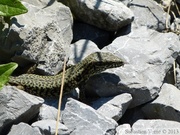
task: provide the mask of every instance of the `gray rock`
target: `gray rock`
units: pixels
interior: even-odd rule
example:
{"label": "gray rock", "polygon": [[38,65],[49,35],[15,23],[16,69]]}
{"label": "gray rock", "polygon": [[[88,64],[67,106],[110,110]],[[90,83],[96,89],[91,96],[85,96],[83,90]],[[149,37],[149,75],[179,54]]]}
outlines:
{"label": "gray rock", "polygon": [[39,114],[39,119],[42,120],[48,120],[46,119],[56,120],[57,119],[57,115],[58,111],[55,107],[44,104],[43,104],[40,109]]}
{"label": "gray rock", "polygon": [[60,1],[66,5],[69,6],[72,12],[76,19],[80,20],[84,22],[98,27],[105,30],[110,31],[116,31],[122,27],[129,24],[133,21],[133,12],[123,4],[121,2],[117,2],[112,0],[85,0],[87,1],[81,0],[58,0]]}
{"label": "gray rock", "polygon": [[[55,112],[57,112],[56,108],[57,110],[58,108],[59,98],[51,97],[48,97],[44,98],[45,102],[44,101],[45,107],[45,108],[39,111],[43,111],[40,113],[44,113],[42,115],[42,117],[44,117],[44,115],[46,120],[46,116],[45,115],[49,115],[48,113],[52,113],[50,112],[53,111],[52,114],[50,114],[51,119],[52,118],[55,116]],[[64,110],[66,102],[67,102],[67,99],[71,97],[76,98],[76,95],[74,94],[76,91],[77,90],[73,90],[71,91],[66,93],[65,91],[63,94],[63,95],[61,103],[61,110]],[[79,96],[78,93],[76,93],[78,97]],[[48,119],[48,116],[47,117]]]}
{"label": "gray rock", "polygon": [[31,62],[35,62],[39,64],[37,68],[43,73],[50,74],[55,74],[59,72],[62,68],[63,60],[66,54],[68,54],[69,46],[72,40],[72,25],[73,21],[72,19],[72,15],[69,8],[60,3],[55,2],[50,6],[44,9],[24,2],[23,3],[28,9],[28,13],[22,15],[16,16],[11,19],[12,24],[7,35],[5,35],[5,39],[0,41],[1,45],[0,46],[0,53],[1,58],[5,57],[3,56],[10,58],[5,61],[9,61],[9,59],[13,59],[16,62],[21,66],[25,66]]}
{"label": "gray rock", "polygon": [[102,48],[110,43],[112,39],[111,40],[112,36],[111,38],[112,33],[106,31],[98,28],[94,26],[84,23],[80,22],[75,22],[73,26],[73,42],[77,41],[81,39],[85,39],[93,41],[99,48]]}
{"label": "gray rock", "polygon": [[125,5],[128,6],[132,0],[113,0],[117,2],[121,2]]}
{"label": "gray rock", "polygon": [[171,27],[171,31],[176,32],[174,33],[180,34],[180,18],[175,18],[173,22],[173,24],[172,22],[170,29]]}
{"label": "gray rock", "polygon": [[73,99],[69,99],[69,100],[67,103],[62,115],[62,120],[63,122],[68,128],[71,132],[72,135],[90,135],[94,134],[99,135],[114,135],[115,133],[115,129],[117,125],[117,124],[114,120],[101,115],[92,108],[80,102]]}
{"label": "gray rock", "polygon": [[5,86],[0,92],[0,115],[0,134],[7,134],[3,131],[8,131],[12,124],[18,123],[21,122],[28,122],[38,114],[40,106],[41,106],[44,101],[42,98],[31,95],[21,90],[19,90],[15,87],[9,86]]}
{"label": "gray rock", "polygon": [[[41,132],[43,135],[54,135],[56,130],[56,121],[54,120],[42,120],[40,121],[34,122],[31,126],[35,128],[38,128]],[[61,123],[59,123],[58,126],[58,135],[68,135],[71,133],[69,132],[67,127]]]}
{"label": "gray rock", "polygon": [[[129,8],[133,11],[135,18],[134,16],[134,20],[132,24],[133,28],[139,28],[141,26],[145,26],[151,29],[153,29],[159,31],[165,30],[166,26],[165,24],[166,22],[166,13],[161,6],[157,4],[158,3],[152,0],[145,0],[147,1],[141,0],[134,0],[129,4]],[[169,17],[168,20],[168,24],[169,26],[170,19]]]}
{"label": "gray rock", "polygon": [[180,101],[179,99],[180,95],[180,90],[178,89],[174,86],[170,84],[166,84],[165,82],[162,87],[158,97],[152,102],[147,104],[142,108],[144,115],[148,118],[160,119],[171,120],[180,122],[180,105],[179,107]]}
{"label": "gray rock", "polygon": [[116,134],[114,135],[124,135],[125,132],[127,135],[127,131],[130,131],[131,130],[131,126],[128,124],[122,124],[124,125],[119,125],[116,129]]}
{"label": "gray rock", "polygon": [[67,63],[73,65],[78,63],[79,62],[83,59],[90,54],[94,52],[100,51],[100,50],[95,43],[89,40],[81,39],[83,40],[80,40],[72,44],[71,43],[70,50],[71,51],[69,51],[71,55],[69,57],[69,63]]}
{"label": "gray rock", "polygon": [[130,107],[134,107],[140,105],[149,101],[155,98],[158,94],[163,81],[167,71],[171,68],[180,50],[180,42],[178,36],[173,33],[159,33],[156,31],[148,29],[145,27],[141,27],[128,35],[119,37],[114,40],[110,45],[102,49],[102,51],[108,51],[122,58],[127,63],[122,67],[107,70],[103,73],[94,76],[89,79],[85,86],[87,93],[92,93],[96,94],[101,97],[107,96],[111,96],[116,95],[123,92],[132,94],[133,100]]}
{"label": "gray rock", "polygon": [[172,2],[171,0],[160,0],[162,1],[154,0],[157,2],[165,9],[166,12],[168,8],[170,5],[172,9],[171,3],[172,5],[171,1]]}
{"label": "gray rock", "polygon": [[98,111],[96,112],[98,112],[103,115],[110,118],[115,119],[113,120],[118,121],[123,115],[130,104],[132,100],[132,96],[130,94],[126,93],[113,97],[105,98],[100,98],[100,99],[93,102],[92,107]]}
{"label": "gray rock", "polygon": [[164,134],[172,135],[176,134],[179,135],[180,131],[180,124],[179,122],[163,120],[156,119],[158,120],[139,120],[132,125],[132,128],[128,127],[130,126],[126,124],[127,125],[121,125],[116,129],[117,131],[116,135],[143,135],[141,134],[150,135],[158,134],[161,135],[166,135]]}
{"label": "gray rock", "polygon": [[29,125],[25,123],[21,123],[23,122],[19,123],[18,125],[13,125],[10,132],[9,131],[8,135],[42,135],[39,129],[33,128]]}

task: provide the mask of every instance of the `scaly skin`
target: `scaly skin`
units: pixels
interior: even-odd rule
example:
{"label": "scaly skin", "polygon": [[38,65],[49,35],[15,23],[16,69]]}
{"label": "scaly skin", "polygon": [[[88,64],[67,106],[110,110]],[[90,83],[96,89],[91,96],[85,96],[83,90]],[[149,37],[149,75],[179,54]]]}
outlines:
{"label": "scaly skin", "polygon": [[[119,67],[123,65],[124,64],[122,60],[116,56],[110,53],[106,52],[95,52],[86,57],[86,58],[74,66],[73,66],[66,70],[65,74],[64,87],[64,91],[67,92],[79,86],[81,82],[86,82],[90,77],[107,69],[112,68]],[[59,89],[61,85],[62,73],[61,73],[54,76],[44,76],[32,74],[23,74],[19,76],[15,77],[10,77],[9,83],[12,84],[21,85],[26,88],[24,90],[32,94],[44,97],[55,96],[59,96]]]}

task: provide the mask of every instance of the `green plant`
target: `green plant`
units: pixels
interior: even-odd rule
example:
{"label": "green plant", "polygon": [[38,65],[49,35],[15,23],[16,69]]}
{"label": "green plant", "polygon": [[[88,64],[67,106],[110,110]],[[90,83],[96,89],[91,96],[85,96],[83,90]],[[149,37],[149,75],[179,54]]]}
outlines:
{"label": "green plant", "polygon": [[10,17],[13,16],[21,14],[28,12],[27,8],[18,0],[0,0],[0,16]]}
{"label": "green plant", "polygon": [[[0,0],[0,24],[5,24],[5,22],[9,24],[10,26],[10,17],[13,16],[22,14],[28,12],[28,9],[18,0]],[[9,77],[16,68],[17,68],[18,64],[16,63],[10,62],[12,63],[4,64],[0,65],[0,88],[1,90],[3,86],[8,82],[9,78]],[[3,28],[1,25],[0,28]]]}
{"label": "green plant", "polygon": [[[28,12],[28,9],[18,0],[0,0],[0,23],[2,23],[4,25],[6,21],[10,26],[10,17],[13,16],[22,14]],[[2,25],[0,28],[2,27],[3,29]]]}
{"label": "green plant", "polygon": [[1,64],[0,67],[0,88],[1,90],[3,86],[8,82],[9,78],[9,77],[12,73],[18,66],[18,64],[13,62],[10,63],[5,64]]}

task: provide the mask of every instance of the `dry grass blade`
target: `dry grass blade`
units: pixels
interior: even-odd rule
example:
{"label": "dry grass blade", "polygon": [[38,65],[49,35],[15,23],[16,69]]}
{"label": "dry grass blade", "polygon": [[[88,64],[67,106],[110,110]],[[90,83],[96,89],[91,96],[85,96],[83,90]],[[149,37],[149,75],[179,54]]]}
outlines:
{"label": "dry grass blade", "polygon": [[58,133],[58,126],[60,118],[60,114],[61,110],[60,112],[61,106],[62,97],[63,93],[64,81],[64,80],[66,65],[66,57],[64,60],[63,72],[62,75],[62,79],[60,91],[59,99],[58,108],[58,112],[56,124],[56,130],[55,135],[59,134]]}
{"label": "dry grass blade", "polygon": [[171,1],[169,6],[168,9],[166,16],[166,29],[168,30],[169,29],[168,22],[168,16],[170,12],[171,5],[172,1]]}
{"label": "dry grass blade", "polygon": [[176,62],[173,63],[173,69],[174,79],[175,85],[177,82],[176,69]]}

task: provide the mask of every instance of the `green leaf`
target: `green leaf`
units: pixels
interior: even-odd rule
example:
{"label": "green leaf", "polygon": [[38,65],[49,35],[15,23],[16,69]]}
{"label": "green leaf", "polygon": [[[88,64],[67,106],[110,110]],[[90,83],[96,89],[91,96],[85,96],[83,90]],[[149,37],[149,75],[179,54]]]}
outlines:
{"label": "green leaf", "polygon": [[0,16],[8,16],[8,17],[17,15],[22,14],[28,12],[28,9],[18,0],[0,0]]}
{"label": "green leaf", "polygon": [[0,88],[1,90],[4,85],[5,84],[9,81],[9,77],[12,73],[18,66],[18,64],[16,63],[10,62],[12,63],[4,64],[0,65]]}

